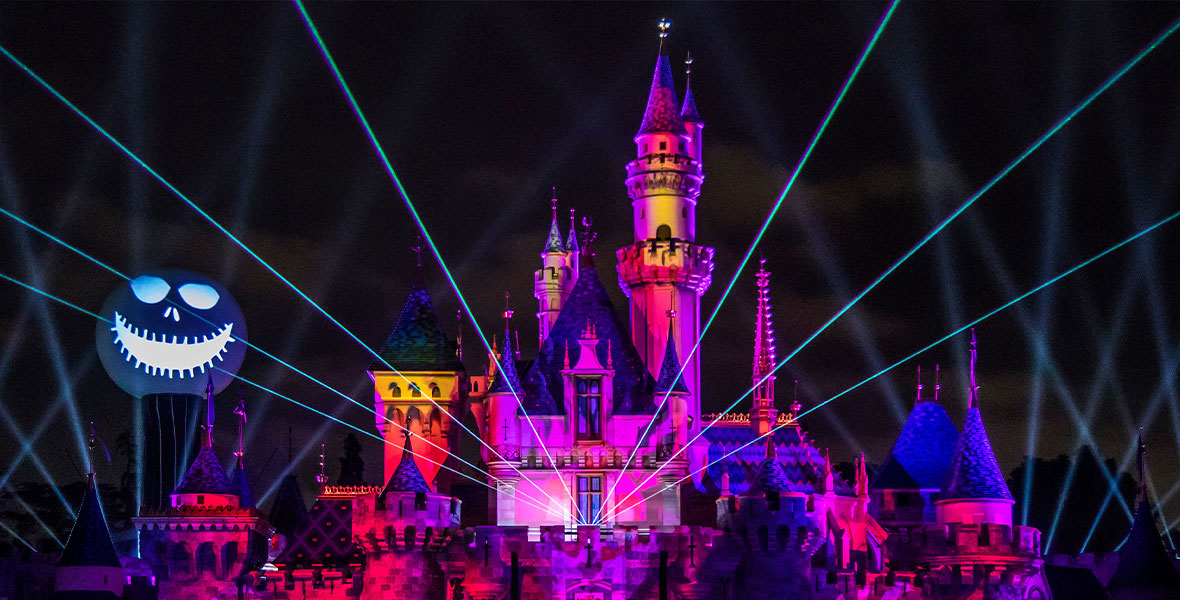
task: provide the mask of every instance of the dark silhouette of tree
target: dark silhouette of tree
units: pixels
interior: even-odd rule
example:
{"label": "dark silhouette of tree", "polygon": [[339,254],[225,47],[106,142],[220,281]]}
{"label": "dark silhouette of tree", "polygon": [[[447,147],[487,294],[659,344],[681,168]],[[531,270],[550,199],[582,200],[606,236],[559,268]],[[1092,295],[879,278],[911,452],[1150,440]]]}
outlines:
{"label": "dark silhouette of tree", "polygon": [[362,447],[354,434],[349,433],[343,443],[344,456],[340,459],[341,469],[337,481],[337,485],[362,485],[366,483],[364,476],[364,461],[360,454]]}
{"label": "dark silhouette of tree", "polygon": [[[1119,471],[1116,461],[1109,459],[1102,461],[1089,446],[1083,446],[1073,458],[1063,455],[1050,459],[1034,459],[1026,523],[1041,530],[1045,542],[1050,542],[1049,537],[1070,466],[1076,463],[1076,469],[1064,502],[1060,502],[1061,513],[1048,553],[1079,553],[1088,536],[1087,552],[1113,551],[1128,534],[1130,522],[1117,500],[1112,498],[1099,520],[1099,516],[1111,486],[1099,465],[1104,465],[1117,482],[1118,491],[1130,506],[1134,507],[1137,494],[1137,485],[1133,475]],[[1027,462],[1023,462],[1010,474],[1009,487],[1016,501],[1014,517],[1017,523],[1024,522],[1023,505],[1025,490]],[[1091,527],[1097,519],[1097,525],[1090,536]]]}

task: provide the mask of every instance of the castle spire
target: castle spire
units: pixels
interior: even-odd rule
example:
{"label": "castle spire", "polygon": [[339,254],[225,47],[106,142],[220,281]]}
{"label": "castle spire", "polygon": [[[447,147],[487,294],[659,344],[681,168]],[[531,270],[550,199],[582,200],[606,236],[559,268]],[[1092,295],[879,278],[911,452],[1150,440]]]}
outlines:
{"label": "castle spire", "polygon": [[238,428],[239,445],[237,450],[234,454],[237,458],[237,464],[230,477],[231,486],[235,493],[240,499],[240,506],[244,508],[251,508],[255,505],[244,467],[244,447],[243,440],[244,428],[247,422],[247,416],[242,389],[239,385],[238,390],[238,403],[232,412],[239,417]]}
{"label": "castle spire", "polygon": [[769,279],[770,273],[765,267],[766,261],[763,257],[760,261],[760,268],[756,275],[757,283],[757,300],[755,342],[752,380],[756,387],[754,395],[756,405],[762,404],[774,406],[774,385],[775,377],[773,373],[776,362],[776,351],[773,324],[773,315],[769,295]]}
{"label": "castle spire", "polygon": [[549,253],[562,253],[567,251],[562,241],[562,238],[557,218],[557,203],[556,188],[554,185],[551,201],[551,207],[552,215],[550,227],[546,244],[542,252],[542,256]]}
{"label": "castle spire", "polygon": [[206,392],[206,418],[204,446],[210,448],[213,446],[213,431],[215,416],[214,393],[214,386],[211,372],[207,381]]}
{"label": "castle spire", "polygon": [[496,372],[496,374],[486,393],[519,393],[522,389],[516,369],[516,354],[512,348],[511,320],[515,312],[509,308],[509,295],[506,291],[505,296],[506,307],[502,315],[505,322],[505,334],[503,350],[500,354],[500,367]]}
{"label": "castle spire", "polygon": [[411,445],[411,433],[409,429],[410,421],[408,417],[402,432],[405,438],[403,449],[399,463],[383,490],[382,497],[389,492],[404,492],[427,493],[431,491],[429,486],[416,464]]}
{"label": "castle spire", "polygon": [[939,401],[940,381],[940,365],[936,363],[934,394],[933,401],[937,403]]}
{"label": "castle spire", "polygon": [[1145,465],[1146,447],[1143,435],[1143,431],[1141,427],[1138,436],[1137,463],[1139,482],[1139,495],[1138,500],[1142,503],[1147,501],[1146,469]]}
{"label": "castle spire", "polygon": [[655,393],[690,393],[681,375],[682,367],[676,351],[675,336],[675,324],[676,312],[673,308],[666,311],[669,320],[669,324],[667,340],[664,356],[658,376]]}
{"label": "castle spire", "polygon": [[976,374],[978,347],[974,328],[971,328],[970,357],[970,364],[969,379],[970,383],[969,392],[968,409],[974,408],[978,406],[978,394],[979,386],[977,385]]}
{"label": "castle spire", "polygon": [[864,498],[868,496],[868,481],[865,454],[862,452],[859,459],[856,464],[857,468],[856,473],[856,487],[855,489],[857,497]]}
{"label": "castle spire", "polygon": [[915,404],[920,403],[924,401],[922,394],[924,387],[922,383],[921,370],[921,366],[920,363],[917,367],[917,376],[916,395],[916,399]]}
{"label": "castle spire", "polygon": [[579,245],[576,231],[575,210],[574,208],[570,208],[570,225],[565,246],[566,250],[576,257],[576,255],[579,251]]}
{"label": "castle spire", "polygon": [[682,134],[686,132],[679,110],[671,66],[667,56],[663,53],[663,44],[672,23],[663,18],[659,23],[660,33],[660,48],[645,113],[637,135],[656,133]]}
{"label": "castle spire", "polygon": [[686,123],[701,123],[703,122],[699,114],[691,86],[691,77],[693,58],[690,52],[686,54],[685,65],[685,76],[686,74],[685,86],[686,90],[680,114],[681,119]]}

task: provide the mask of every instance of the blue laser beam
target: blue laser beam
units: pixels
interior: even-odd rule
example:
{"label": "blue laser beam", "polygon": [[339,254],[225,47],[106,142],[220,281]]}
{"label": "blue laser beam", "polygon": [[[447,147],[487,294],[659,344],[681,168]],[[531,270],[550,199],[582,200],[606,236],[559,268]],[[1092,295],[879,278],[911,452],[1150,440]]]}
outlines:
{"label": "blue laser beam", "polygon": [[[880,275],[869,285],[806,339],[764,376],[723,411],[722,415],[727,414],[811,342],[822,333],[880,283],[945,228],[975,202],[1067,124],[1176,31],[1180,26],[1180,19],[1173,23],[1099,86],[1002,169]],[[686,445],[675,452],[646,479],[644,483],[654,477],[685,449],[689,447],[718,421],[714,421],[705,426]],[[888,367],[882,371],[890,370],[894,367]]]}
{"label": "blue laser beam", "polygon": [[[363,129],[370,143],[379,156],[384,168],[414,220],[417,227],[438,263],[452,290],[474,326],[475,331],[497,369],[502,368],[466,300],[458,286],[403,185],[397,176],[388,157],[331,55],[325,43],[300,0],[292,0],[295,6]],[[562,476],[546,445],[540,442],[541,448],[579,515],[578,523],[586,521],[581,515],[581,510],[573,500],[573,495],[566,478]],[[509,390],[515,399],[535,438],[539,442],[544,439],[538,432],[518,394],[509,382]],[[476,434],[471,434],[503,461],[504,457]],[[461,420],[450,417],[464,429],[470,431]],[[435,404],[439,409],[450,416],[445,410]],[[534,486],[541,489],[534,481]]]}
{"label": "blue laser beam", "polygon": [[[887,372],[912,360],[922,354],[971,328],[1093,263],[1152,232],[1180,216],[1179,210],[1068,269],[1021,294],[1009,301],[966,324],[854,385],[801,413],[796,417],[796,421],[859,388]],[[665,487],[660,491],[646,497],[635,506],[687,480],[692,476],[715,464],[781,428],[793,425],[793,421],[774,427],[766,434],[758,436],[718,459],[709,463],[680,480]],[[628,494],[616,504],[620,505],[632,494]],[[615,513],[623,512],[623,509],[617,509]],[[642,484],[636,488],[642,488]]]}
{"label": "blue laser beam", "polygon": [[[779,195],[774,205],[748,248],[689,353],[685,357],[669,389],[674,388],[683,376],[685,368],[699,350],[701,342],[717,316],[722,305],[728,297],[741,274],[796,181],[802,169],[807,162],[867,60],[901,1],[893,0],[881,18],[873,33],[814,133]],[[670,396],[670,392],[664,394],[645,430],[640,439],[646,439],[659,414]],[[628,466],[632,463],[640,448],[638,444],[632,451],[607,495],[611,497]]]}

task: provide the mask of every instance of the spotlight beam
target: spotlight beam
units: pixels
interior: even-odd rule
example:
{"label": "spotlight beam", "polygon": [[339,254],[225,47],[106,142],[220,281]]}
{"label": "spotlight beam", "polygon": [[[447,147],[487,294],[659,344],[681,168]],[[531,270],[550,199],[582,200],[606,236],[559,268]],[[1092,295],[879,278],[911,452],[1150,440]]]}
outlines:
{"label": "spotlight beam", "polygon": [[[414,205],[392,166],[388,157],[328,49],[301,0],[292,0],[300,15],[364,131],[369,141],[378,155],[385,170],[442,270],[450,286],[471,322],[476,333],[497,369],[502,369],[500,361],[495,355],[474,314],[458,286]],[[566,492],[578,515],[577,522],[582,523],[586,521],[565,478],[558,469],[549,451],[512,384],[508,381],[508,386],[533,434]],[[520,474],[522,478],[532,481],[476,434],[472,433],[481,443]],[[435,405],[463,428],[468,428],[436,404]],[[533,486],[542,489],[534,481]]]}
{"label": "spotlight beam", "polygon": [[[962,213],[1052,137],[1169,37],[1180,27],[1180,20],[1177,20],[1128,61],[1070,111],[1033,142],[955,210],[880,275],[874,281],[807,338],[771,370],[723,411],[721,415],[727,414],[783,366],[914,254],[923,247]],[[675,452],[658,467],[639,487],[646,483],[704,434],[716,421],[705,425],[686,445]],[[892,370],[892,366],[882,370],[878,374]],[[819,406],[802,413],[807,414]]]}
{"label": "spotlight beam", "polygon": [[15,531],[6,524],[0,521],[0,527],[15,539],[35,553],[39,551]]}
{"label": "spotlight beam", "polygon": [[[391,371],[400,376],[408,383],[409,380],[352,332],[264,259],[165,178],[73,103],[55,88],[12,54],[8,49],[0,44],[0,53],[78,116],[146,171],[162,185],[174,194],[232,242],[253,258],[264,268],[357,343],[366,349],[369,353],[387,366]],[[486,443],[477,433],[473,432],[444,408],[432,399],[427,399],[443,414],[447,416],[471,435],[491,452],[502,460],[545,495],[550,496],[536,482],[525,476],[511,462],[506,460],[497,450]],[[455,285],[433,242],[419,220],[419,227],[435,255],[439,260],[448,279],[468,314],[472,315],[470,309]],[[404,190],[394,174],[393,178],[409,205],[408,196],[404,196]],[[486,347],[490,348],[481,330],[476,326],[477,332]],[[568,484],[561,478],[563,484],[569,493]],[[388,164],[385,154],[381,152],[382,159]],[[366,131],[373,135],[366,122]],[[556,471],[555,463],[550,456],[550,461]],[[370,138],[378,147],[375,137]],[[542,445],[547,455],[549,451]],[[413,216],[418,219],[416,210]],[[543,439],[537,434],[537,440]],[[391,167],[388,172],[393,175]],[[475,323],[473,315],[471,322]],[[321,46],[326,54],[326,49]]]}
{"label": "spotlight beam", "polygon": [[12,486],[8,486],[8,492],[16,501],[24,511],[28,513],[32,518],[50,537],[59,547],[64,548],[64,544],[48,525],[42,520],[35,509],[28,505]]}
{"label": "spotlight beam", "polygon": [[[1064,278],[1152,232],[1166,224],[1180,217],[1179,210],[1068,269],[1060,273],[944,336],[854,385],[801,413],[795,418],[798,420],[805,416],[861,387],[887,372],[914,359],[918,356],[1050,286]],[[794,422],[788,422],[772,428],[765,434],[758,436],[719,458],[694,471],[687,476],[666,486],[659,491],[644,498],[625,510],[629,510],[685,481],[713,465],[784,427],[791,426]],[[617,503],[621,505],[624,500],[633,494],[629,494]],[[623,508],[614,513],[624,512]],[[646,481],[636,488],[641,488]]]}
{"label": "spotlight beam", "polygon": [[[130,277],[45,230],[0,206],[0,213],[27,227],[124,280],[130,281]],[[329,391],[392,424],[390,419],[318,379],[272,354],[243,339],[246,346],[288,368]],[[164,299],[176,308],[210,325],[215,325],[203,316],[170,299]],[[457,460],[494,479],[490,473],[456,455],[453,455]],[[423,441],[432,447],[449,453],[449,451],[426,438],[412,432],[413,436]],[[23,284],[0,273],[0,277],[34,291],[33,286]],[[86,311],[91,316],[109,322],[107,319]],[[53,298],[58,301],[70,305],[59,298]],[[69,305],[73,308],[81,310],[80,307]]]}
{"label": "spotlight beam", "polygon": [[[807,162],[830,123],[833,117],[867,60],[901,1],[893,0],[881,18],[876,28],[828,109],[784,186],[771,210],[763,222],[694,343],[693,347],[684,359],[669,389],[673,388],[682,379],[685,368],[699,350],[701,342],[735,285],[738,279],[795,183],[802,169]],[[625,462],[622,469],[605,497],[611,498],[629,465],[633,462],[640,448],[638,442]],[[639,440],[647,439],[651,429],[670,396],[670,391],[663,395],[651,419]],[[676,452],[669,460],[680,454]]]}
{"label": "spotlight beam", "polygon": [[[262,390],[356,431],[390,445],[396,444],[368,431],[350,424],[340,419],[255,382],[215,366],[213,368],[247,384]],[[0,272],[0,278],[17,285],[37,294],[84,313],[101,321],[110,324],[110,320],[97,314],[82,308],[57,296],[11,277]],[[494,490],[497,488],[443,464],[422,456],[424,460]],[[564,514],[558,514],[542,506],[535,506],[555,516],[564,517]],[[518,500],[522,495],[524,499],[532,501],[531,497],[523,496],[518,489]],[[41,423],[48,424],[50,419],[46,419]],[[420,456],[410,451],[411,456]],[[500,482],[497,478],[491,477],[494,481]],[[5,481],[0,481],[1,487]],[[2,478],[6,481],[8,476]]]}

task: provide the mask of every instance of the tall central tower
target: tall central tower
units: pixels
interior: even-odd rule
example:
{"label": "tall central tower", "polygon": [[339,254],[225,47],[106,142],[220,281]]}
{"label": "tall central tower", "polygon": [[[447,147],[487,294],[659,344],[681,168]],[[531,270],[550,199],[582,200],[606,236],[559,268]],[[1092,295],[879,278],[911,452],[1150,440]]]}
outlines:
{"label": "tall central tower", "polygon": [[[657,376],[666,348],[673,347],[685,360],[682,379],[689,391],[684,422],[674,425],[691,435],[700,429],[700,354],[692,351],[700,332],[700,297],[711,284],[714,249],[695,244],[696,207],[704,177],[701,155],[703,122],[699,116],[689,82],[682,105],[677,98],[671,65],[663,49],[669,23],[664,20],[661,24],[661,45],[643,120],[634,140],[638,157],[626,165],[626,185],[633,209],[634,243],[616,251],[620,286],[630,300],[630,326],[634,343],[653,377]],[[670,309],[678,315],[674,346],[668,346]]]}

